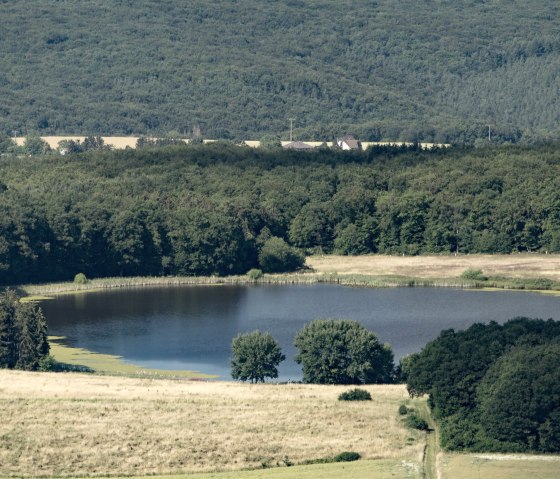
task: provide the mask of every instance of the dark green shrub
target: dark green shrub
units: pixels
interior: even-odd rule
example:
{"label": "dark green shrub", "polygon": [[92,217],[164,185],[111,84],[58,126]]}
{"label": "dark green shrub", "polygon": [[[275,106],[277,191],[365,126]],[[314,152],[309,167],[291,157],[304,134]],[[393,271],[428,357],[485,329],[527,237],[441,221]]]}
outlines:
{"label": "dark green shrub", "polygon": [[371,395],[368,391],[363,389],[356,388],[351,390],[344,392],[339,395],[338,399],[342,401],[364,401],[372,399]]}
{"label": "dark green shrub", "polygon": [[259,253],[259,264],[264,272],[269,273],[278,273],[296,271],[304,266],[305,258],[303,254],[297,249],[289,245],[281,238],[275,237],[271,237],[264,242]]}
{"label": "dark green shrub", "polygon": [[478,280],[483,281],[489,279],[483,274],[482,270],[478,269],[468,269],[464,271],[463,271],[461,275],[461,278],[473,280]]}
{"label": "dark green shrub", "polygon": [[406,419],[406,425],[410,428],[425,431],[429,429],[429,426],[427,422],[413,413],[413,414],[408,415]]}
{"label": "dark green shrub", "polygon": [[39,360],[39,371],[46,372],[52,371],[56,371],[57,367],[57,363],[51,355],[48,354],[44,356]]}
{"label": "dark green shrub", "polygon": [[351,451],[346,451],[339,454],[334,458],[334,462],[349,462],[358,460],[362,457],[359,453]]}
{"label": "dark green shrub", "polygon": [[74,283],[84,285],[82,284],[87,284],[88,280],[84,273],[79,273],[75,275],[74,279]]}
{"label": "dark green shrub", "polygon": [[408,413],[408,409],[406,405],[405,406],[404,404],[399,406],[398,413],[401,415],[406,415]]}

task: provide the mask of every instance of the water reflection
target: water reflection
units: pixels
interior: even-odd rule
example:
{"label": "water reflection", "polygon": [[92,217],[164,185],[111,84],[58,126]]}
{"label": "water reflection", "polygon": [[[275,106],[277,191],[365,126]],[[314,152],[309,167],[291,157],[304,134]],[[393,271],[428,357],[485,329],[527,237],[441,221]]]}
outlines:
{"label": "water reflection", "polygon": [[376,332],[382,341],[390,343],[397,358],[418,350],[428,341],[436,337],[443,328],[463,329],[475,322],[504,321],[516,316],[523,316],[558,319],[560,298],[529,293],[499,292],[480,292],[427,288],[381,289],[350,288],[331,285],[305,286],[192,286],[127,289],[67,296],[43,304],[51,335],[67,336],[69,344],[98,352],[120,355],[126,359],[141,365],[166,369],[193,369],[228,378],[231,339],[237,334],[257,329],[270,332],[280,343],[288,359],[281,365],[280,372],[283,379],[302,377],[300,368],[294,361],[293,336],[304,324],[316,318],[342,318],[358,320],[369,329]]}

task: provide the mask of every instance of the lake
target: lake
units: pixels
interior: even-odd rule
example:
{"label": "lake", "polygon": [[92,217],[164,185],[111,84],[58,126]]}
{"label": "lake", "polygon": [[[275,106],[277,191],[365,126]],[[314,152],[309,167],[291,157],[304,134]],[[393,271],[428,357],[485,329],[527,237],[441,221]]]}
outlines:
{"label": "lake", "polygon": [[308,322],[318,318],[354,319],[376,333],[381,341],[391,344],[397,362],[399,357],[419,350],[443,329],[464,329],[476,322],[496,321],[500,323],[517,316],[560,319],[560,297],[532,293],[503,291],[495,292],[429,288],[400,288],[382,289],[356,288],[325,284],[310,285],[283,285],[265,286],[241,285],[132,288],[63,296],[41,304],[48,323],[50,335],[66,336],[68,345],[97,352],[122,356],[125,360],[142,366],[163,369],[189,369],[230,379],[229,361],[231,341],[238,333],[258,330],[270,332],[280,344],[287,359],[280,366],[280,380],[301,379],[301,368],[293,359],[296,353],[293,343],[294,335]]}

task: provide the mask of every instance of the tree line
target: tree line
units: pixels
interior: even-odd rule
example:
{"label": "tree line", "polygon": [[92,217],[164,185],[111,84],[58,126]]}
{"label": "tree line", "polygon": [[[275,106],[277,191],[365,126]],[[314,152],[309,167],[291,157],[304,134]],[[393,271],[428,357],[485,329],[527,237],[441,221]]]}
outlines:
{"label": "tree line", "polygon": [[[515,318],[502,325],[496,323],[476,324],[464,331],[445,330],[419,352],[402,358],[398,367],[394,368],[392,351],[388,345],[383,345],[374,334],[355,321],[345,320],[314,320],[298,332],[294,340],[298,353],[295,359],[303,368],[303,382],[322,384],[364,384],[406,382],[411,397],[429,394],[428,403],[441,429],[441,446],[448,450],[516,452],[560,452],[560,322],[525,318]],[[277,367],[285,358],[278,344],[270,334],[256,331],[238,335],[232,342],[231,372],[233,379],[256,382],[278,377]]]}
{"label": "tree line", "polygon": [[418,148],[373,147],[363,152],[320,150],[308,153],[255,149],[223,143],[204,145],[185,145],[117,151],[95,150],[73,155],[1,156],[0,169],[0,285],[71,279],[80,272],[89,277],[145,275],[220,275],[243,274],[253,267],[272,272],[299,268],[306,253],[368,254],[479,253],[560,252],[560,150],[556,144],[533,147],[508,147],[425,151]]}
{"label": "tree line", "polygon": [[428,343],[420,352],[405,358],[400,364],[410,395],[429,394],[429,404],[440,426],[442,447],[451,450],[523,452],[560,452],[560,321],[515,318],[502,325],[492,322],[488,324],[475,324],[464,331],[443,330],[438,338]]}

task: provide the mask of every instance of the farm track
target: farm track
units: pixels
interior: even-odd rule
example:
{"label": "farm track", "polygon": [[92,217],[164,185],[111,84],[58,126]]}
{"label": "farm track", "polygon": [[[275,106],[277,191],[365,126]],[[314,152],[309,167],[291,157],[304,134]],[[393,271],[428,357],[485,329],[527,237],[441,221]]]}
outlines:
{"label": "farm track", "polygon": [[431,414],[428,406],[426,402],[420,404],[420,416],[427,421],[430,428],[426,433],[426,442],[423,454],[422,466],[423,468],[423,478],[428,479],[441,479],[441,472],[438,466],[439,452],[439,429]]}

